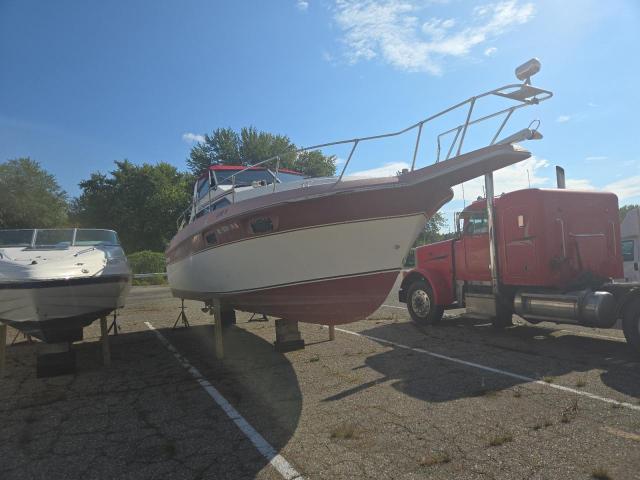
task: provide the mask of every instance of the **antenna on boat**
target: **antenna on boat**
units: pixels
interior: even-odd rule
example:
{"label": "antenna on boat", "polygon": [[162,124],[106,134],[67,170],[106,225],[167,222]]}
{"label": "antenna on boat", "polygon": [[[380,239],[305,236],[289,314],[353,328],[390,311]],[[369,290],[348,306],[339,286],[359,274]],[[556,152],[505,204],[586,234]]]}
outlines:
{"label": "antenna on boat", "polygon": [[526,170],[527,172],[528,188],[531,188],[530,181],[530,174],[529,169]]}

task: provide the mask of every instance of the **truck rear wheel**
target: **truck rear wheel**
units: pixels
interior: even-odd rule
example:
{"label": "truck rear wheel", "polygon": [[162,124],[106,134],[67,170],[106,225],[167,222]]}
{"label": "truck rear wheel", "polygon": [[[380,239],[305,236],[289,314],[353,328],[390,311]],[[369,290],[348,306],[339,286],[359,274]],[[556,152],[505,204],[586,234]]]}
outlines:
{"label": "truck rear wheel", "polygon": [[623,332],[628,343],[636,352],[640,353],[640,298],[637,298],[630,303],[624,311],[623,322]]}
{"label": "truck rear wheel", "polygon": [[407,295],[407,304],[408,310],[413,321],[421,325],[433,325],[439,323],[442,318],[444,310],[443,306],[435,304],[433,292],[428,283],[423,280],[417,280],[410,285]]}

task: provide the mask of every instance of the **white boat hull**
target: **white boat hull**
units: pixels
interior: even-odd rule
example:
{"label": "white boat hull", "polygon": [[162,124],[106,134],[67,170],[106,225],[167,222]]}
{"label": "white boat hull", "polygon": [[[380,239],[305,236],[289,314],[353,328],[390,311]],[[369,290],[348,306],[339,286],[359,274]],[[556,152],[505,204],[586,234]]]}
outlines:
{"label": "white boat hull", "polygon": [[328,225],[322,225],[252,238],[207,249],[168,265],[168,280],[175,294],[187,298],[210,299],[216,296],[222,296],[340,278],[381,272],[398,271],[413,242],[426,223],[425,214],[410,215]]}

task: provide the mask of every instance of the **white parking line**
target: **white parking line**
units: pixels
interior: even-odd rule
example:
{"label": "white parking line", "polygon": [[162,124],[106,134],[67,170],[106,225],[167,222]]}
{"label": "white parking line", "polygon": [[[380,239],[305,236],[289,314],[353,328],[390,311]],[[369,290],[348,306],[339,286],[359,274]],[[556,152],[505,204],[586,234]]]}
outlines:
{"label": "white parking line", "polygon": [[383,303],[382,307],[392,308],[396,309],[400,309],[405,310],[406,308],[407,307],[396,306],[384,304]]}
{"label": "white parking line", "polygon": [[456,358],[429,351],[424,349],[412,347],[394,342],[385,339],[347,330],[340,328],[335,328],[335,330],[352,335],[365,338],[382,343],[428,355],[432,357],[470,367],[532,383],[558,390],[571,393],[610,404],[631,409],[631,410],[640,411],[640,405],[635,405],[627,402],[623,402],[610,398],[597,395],[587,392],[547,382],[511,372]]}
{"label": "white parking line", "polygon": [[212,398],[253,444],[263,456],[285,479],[290,480],[298,479],[302,480],[305,478],[296,470],[280,455],[276,451],[244,418],[196,368],[192,366],[186,358],[180,354],[174,346],[149,322],[145,322],[146,326],[155,333],[157,337],[170,352],[174,355],[177,360],[194,378],[207,393]]}

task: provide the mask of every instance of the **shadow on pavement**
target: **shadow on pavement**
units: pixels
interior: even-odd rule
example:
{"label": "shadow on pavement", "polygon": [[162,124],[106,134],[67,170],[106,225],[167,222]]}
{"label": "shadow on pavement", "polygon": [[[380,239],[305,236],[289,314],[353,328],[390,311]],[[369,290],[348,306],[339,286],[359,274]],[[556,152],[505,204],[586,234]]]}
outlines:
{"label": "shadow on pavement", "polygon": [[[76,345],[78,373],[49,379],[35,379],[35,345],[8,348],[8,374],[0,389],[0,478],[137,478],[225,478],[252,479],[267,465],[267,461],[150,330],[111,336],[112,367],[102,369],[99,342],[87,342]],[[212,326],[193,326],[186,330],[159,330],[220,392],[277,451],[291,439],[300,418],[301,396],[294,370],[285,357],[274,350],[272,345],[258,336],[233,327],[225,333],[226,359],[222,363],[214,360]]]}
{"label": "shadow on pavement", "polygon": [[[381,325],[361,332],[362,334],[426,350],[431,352],[538,379],[557,377],[574,372],[604,371],[600,374],[601,381],[616,391],[640,399],[640,359],[624,342],[569,334],[558,336],[551,335],[558,330],[537,326],[515,326],[498,332],[486,321],[462,316],[443,320],[439,326],[420,327],[410,323],[397,323]],[[412,397],[433,402],[441,402],[483,395],[488,391],[505,389],[528,382],[522,380],[463,365],[405,349],[396,347],[389,351],[367,357],[365,365],[383,374],[384,378],[364,384],[326,399],[326,401],[338,400],[382,382],[391,381],[394,388]]]}

